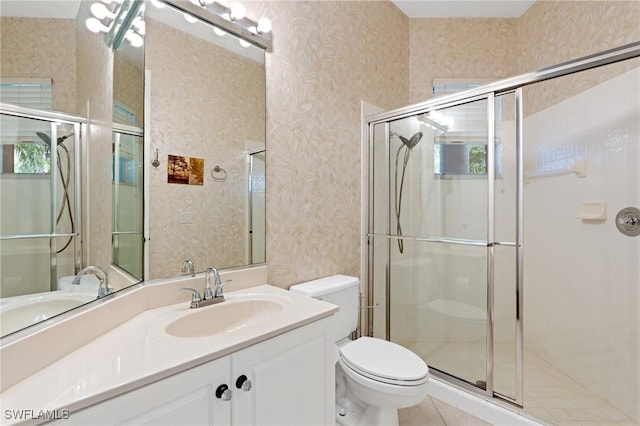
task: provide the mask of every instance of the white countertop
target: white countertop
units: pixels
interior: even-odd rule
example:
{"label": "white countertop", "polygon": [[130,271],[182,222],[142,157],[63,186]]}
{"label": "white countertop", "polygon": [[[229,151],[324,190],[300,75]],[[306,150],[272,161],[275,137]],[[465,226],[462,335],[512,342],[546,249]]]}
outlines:
{"label": "white countertop", "polygon": [[273,318],[248,327],[241,327],[225,333],[212,336],[192,338],[180,338],[167,335],[164,330],[167,324],[178,317],[197,311],[189,308],[189,304],[183,302],[146,311],[6,390],[0,394],[3,418],[6,410],[18,409],[33,410],[77,410],[231,353],[290,330],[331,315],[338,310],[336,306],[279,288],[267,285],[227,293],[225,303],[252,296],[278,299],[283,307],[281,312]]}

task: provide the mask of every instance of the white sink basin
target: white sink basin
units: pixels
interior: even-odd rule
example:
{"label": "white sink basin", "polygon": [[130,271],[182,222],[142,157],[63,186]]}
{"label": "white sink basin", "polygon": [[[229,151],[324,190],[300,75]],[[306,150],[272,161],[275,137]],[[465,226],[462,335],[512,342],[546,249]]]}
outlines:
{"label": "white sink basin", "polygon": [[82,293],[74,293],[56,291],[28,297],[18,296],[15,300],[5,299],[0,309],[0,334],[5,335],[47,319],[96,299],[95,295]]}
{"label": "white sink basin", "polygon": [[189,338],[210,336],[233,332],[242,329],[262,325],[280,314],[283,308],[282,303],[276,299],[254,297],[252,298],[245,298],[229,299],[218,304],[192,309],[186,314],[168,324],[165,329],[166,333],[174,337]]}

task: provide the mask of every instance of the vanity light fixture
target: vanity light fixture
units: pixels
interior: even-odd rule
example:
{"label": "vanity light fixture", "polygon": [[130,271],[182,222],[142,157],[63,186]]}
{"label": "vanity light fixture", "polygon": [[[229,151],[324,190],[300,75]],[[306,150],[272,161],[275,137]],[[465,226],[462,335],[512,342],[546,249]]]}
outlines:
{"label": "vanity light fixture", "polygon": [[105,32],[105,44],[115,50],[119,48],[125,39],[132,45],[137,47],[142,46],[145,28],[143,19],[144,9],[144,4],[143,0],[102,0],[102,2],[95,2],[90,6],[90,10],[93,16],[87,19],[85,23],[86,27],[94,33]]}
{"label": "vanity light fixture", "polygon": [[238,3],[233,3],[230,7],[229,14],[228,14],[231,21],[236,22],[234,21],[240,20],[244,18],[246,13],[246,9],[242,4]]}
{"label": "vanity light fixture", "polygon": [[257,33],[259,34],[263,34],[268,33],[270,32],[272,28],[272,24],[270,20],[269,19],[265,17],[261,17],[258,22],[258,24],[256,28]]}
{"label": "vanity light fixture", "polygon": [[109,10],[105,4],[96,2],[90,6],[90,11],[94,17],[100,20],[107,18],[113,20],[116,16],[116,14]]}
{"label": "vanity light fixture", "polygon": [[183,15],[186,21],[190,23],[194,23],[198,22],[198,19],[191,15],[192,14],[184,13]]}
{"label": "vanity light fixture", "polygon": [[125,35],[125,39],[134,47],[141,47],[144,43],[143,37],[139,34],[132,30],[128,30]]}
{"label": "vanity light fixture", "polygon": [[162,2],[181,12],[195,16],[215,27],[215,33],[220,36],[226,33],[230,33],[242,39],[245,43],[240,42],[244,46],[246,42],[267,50],[271,48],[272,42],[271,35],[272,25],[270,20],[264,16],[256,22],[246,17],[246,9],[242,4],[235,2],[227,6],[221,3],[226,0],[191,0],[187,1],[167,0],[163,0]]}

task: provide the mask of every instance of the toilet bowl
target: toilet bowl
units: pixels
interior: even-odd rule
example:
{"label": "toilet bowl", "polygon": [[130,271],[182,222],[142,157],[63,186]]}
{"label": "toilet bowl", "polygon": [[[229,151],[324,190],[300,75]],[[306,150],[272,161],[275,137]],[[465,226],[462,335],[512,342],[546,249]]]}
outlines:
{"label": "toilet bowl", "polygon": [[337,305],[341,308],[336,315],[336,325],[335,336],[339,354],[336,366],[336,420],[339,425],[394,426],[398,425],[398,409],[412,406],[421,402],[427,396],[428,368],[424,361],[411,351],[397,344],[376,338],[364,337],[351,341],[347,338],[356,328],[358,315],[359,283],[357,278],[337,275],[292,286],[289,290],[309,295]]}

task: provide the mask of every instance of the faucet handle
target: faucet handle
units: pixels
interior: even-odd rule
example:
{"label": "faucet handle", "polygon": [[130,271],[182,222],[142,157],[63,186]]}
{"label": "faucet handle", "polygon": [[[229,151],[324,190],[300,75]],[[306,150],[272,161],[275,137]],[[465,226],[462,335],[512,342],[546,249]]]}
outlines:
{"label": "faucet handle", "polygon": [[192,291],[191,308],[197,308],[202,299],[200,293],[196,290],[192,288],[181,288],[178,290],[183,291]]}
{"label": "faucet handle", "polygon": [[195,270],[193,262],[189,259],[185,259],[183,263],[181,268],[181,272],[191,274],[192,277],[195,277]]}
{"label": "faucet handle", "polygon": [[216,298],[223,297],[223,288],[225,284],[234,280],[230,279],[222,282],[215,287],[215,296]]}

